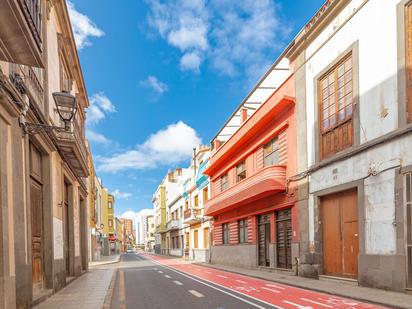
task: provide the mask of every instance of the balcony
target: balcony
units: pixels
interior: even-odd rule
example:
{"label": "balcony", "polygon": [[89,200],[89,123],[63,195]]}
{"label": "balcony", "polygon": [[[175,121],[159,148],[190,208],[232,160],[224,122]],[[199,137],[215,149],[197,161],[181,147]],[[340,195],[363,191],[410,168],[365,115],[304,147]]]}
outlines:
{"label": "balcony", "polygon": [[244,204],[249,203],[272,194],[286,191],[286,166],[280,165],[282,166],[272,166],[264,168],[256,173],[238,183],[219,193],[206,202],[205,209],[205,214],[209,216],[213,216],[223,212],[227,211]]}
{"label": "balcony", "polygon": [[192,224],[200,222],[202,218],[201,209],[195,208],[189,208],[184,211],[184,218],[183,223],[191,225]]}
{"label": "balcony", "polygon": [[42,38],[41,34],[42,28],[42,15],[41,0],[0,0],[0,60],[37,67],[44,67],[42,53]]}
{"label": "balcony", "polygon": [[179,220],[177,220],[173,219],[173,220],[168,221],[166,225],[167,232],[168,231],[178,230],[181,226],[179,223]]}
{"label": "balcony", "polygon": [[79,177],[88,177],[87,151],[83,131],[78,117],[76,117],[72,125],[72,132],[58,132],[54,131],[55,136],[58,144],[60,148],[63,153],[66,163],[70,166],[74,173]]}
{"label": "balcony", "polygon": [[32,105],[33,101],[39,109],[44,113],[44,92],[42,82],[42,73],[39,68],[34,69],[28,66],[20,65],[11,63],[10,66],[9,77],[14,86],[21,94],[26,94],[29,98]]}

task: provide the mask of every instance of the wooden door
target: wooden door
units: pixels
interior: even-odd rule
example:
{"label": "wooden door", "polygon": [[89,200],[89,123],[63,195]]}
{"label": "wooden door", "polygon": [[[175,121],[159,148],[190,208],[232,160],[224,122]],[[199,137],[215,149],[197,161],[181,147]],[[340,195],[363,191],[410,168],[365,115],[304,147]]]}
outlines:
{"label": "wooden door", "polygon": [[63,213],[63,227],[64,253],[66,276],[69,277],[70,275],[70,251],[69,242],[70,238],[69,229],[69,205],[70,207],[69,200],[69,184],[65,182],[64,183],[64,192]]}
{"label": "wooden door", "polygon": [[204,236],[204,247],[205,249],[209,249],[210,237],[210,235],[209,228],[204,228],[203,232]]}
{"label": "wooden door", "polygon": [[31,180],[30,192],[31,202],[31,221],[32,243],[32,278],[33,290],[40,290],[43,286],[43,223],[42,216],[43,218],[42,207],[42,189],[41,185],[34,180]]}
{"label": "wooden door", "polygon": [[351,278],[357,278],[358,270],[358,255],[359,251],[358,236],[358,218],[357,195],[356,190],[353,190],[327,196],[322,199],[322,221],[323,243],[323,255],[324,273],[327,275]]}
{"label": "wooden door", "polygon": [[258,264],[261,266],[266,266],[266,267],[270,266],[269,246],[270,240],[270,215],[260,215],[258,221]]}
{"label": "wooden door", "polygon": [[406,215],[406,243],[407,265],[407,287],[412,289],[412,173],[410,173],[405,175],[405,193],[406,207],[405,211]]}
{"label": "wooden door", "polygon": [[276,216],[277,250],[277,267],[280,268],[288,268],[288,269],[292,268],[291,250],[292,238],[292,230],[291,213],[291,209],[284,209],[286,210],[277,211]]}
{"label": "wooden door", "polygon": [[198,247],[198,230],[194,230],[194,248],[197,249]]}
{"label": "wooden door", "polygon": [[32,285],[35,292],[43,288],[44,269],[43,268],[43,212],[42,179],[42,159],[40,151],[32,144],[30,144],[30,194],[31,228],[31,240],[32,262]]}

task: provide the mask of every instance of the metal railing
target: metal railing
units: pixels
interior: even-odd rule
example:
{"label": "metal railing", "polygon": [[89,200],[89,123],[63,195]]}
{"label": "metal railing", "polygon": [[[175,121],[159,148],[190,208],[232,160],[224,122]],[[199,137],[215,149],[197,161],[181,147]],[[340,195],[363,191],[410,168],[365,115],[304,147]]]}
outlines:
{"label": "metal railing", "polygon": [[201,216],[201,209],[191,208],[190,208],[184,211],[184,218],[185,220],[190,218],[193,217],[197,217]]}

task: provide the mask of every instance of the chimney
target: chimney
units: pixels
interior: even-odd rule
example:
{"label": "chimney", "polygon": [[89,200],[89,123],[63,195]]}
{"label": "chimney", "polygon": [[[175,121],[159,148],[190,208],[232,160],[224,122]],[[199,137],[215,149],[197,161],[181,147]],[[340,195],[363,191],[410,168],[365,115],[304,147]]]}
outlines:
{"label": "chimney", "polygon": [[248,117],[247,111],[247,108],[243,107],[240,112],[241,122],[242,125],[247,119]]}

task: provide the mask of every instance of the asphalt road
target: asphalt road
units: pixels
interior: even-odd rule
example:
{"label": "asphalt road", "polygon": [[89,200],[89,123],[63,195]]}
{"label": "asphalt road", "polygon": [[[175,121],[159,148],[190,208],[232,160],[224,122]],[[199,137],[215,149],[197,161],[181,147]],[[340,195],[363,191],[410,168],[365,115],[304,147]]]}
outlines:
{"label": "asphalt road", "polygon": [[120,309],[131,308],[169,309],[176,308],[183,309],[188,308],[192,309],[203,308],[213,309],[246,308],[310,309],[333,309],[337,308],[348,309],[377,309],[382,307],[336,296],[303,289],[207,267],[202,266],[167,257],[142,253],[137,254],[122,254],[121,262],[113,265],[118,270],[112,300],[112,308]]}
{"label": "asphalt road", "polygon": [[112,300],[112,308],[120,309],[131,308],[169,309],[174,308],[184,309],[205,308],[239,309],[246,308],[272,308],[274,307],[236,294],[231,291],[193,277],[176,272],[168,268],[158,264],[140,255],[130,254],[122,255],[120,264],[118,264],[118,272]]}

